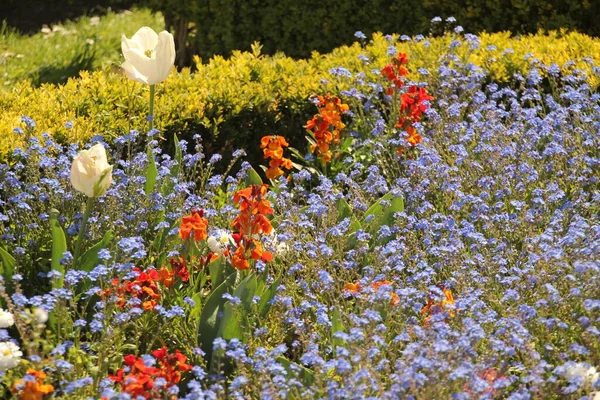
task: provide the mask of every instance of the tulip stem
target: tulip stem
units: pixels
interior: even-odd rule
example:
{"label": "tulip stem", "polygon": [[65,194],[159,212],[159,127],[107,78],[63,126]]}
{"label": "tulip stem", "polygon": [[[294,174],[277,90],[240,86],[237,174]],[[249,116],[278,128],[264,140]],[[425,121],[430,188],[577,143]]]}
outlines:
{"label": "tulip stem", "polygon": [[154,130],[154,105],[155,89],[155,85],[150,85],[150,92],[149,113],[149,118],[150,130]]}
{"label": "tulip stem", "polygon": [[75,248],[75,252],[73,256],[74,264],[78,264],[78,259],[80,254],[81,246],[85,236],[86,225],[94,205],[94,197],[88,197],[86,204],[86,206],[83,217],[82,223],[81,223]]}

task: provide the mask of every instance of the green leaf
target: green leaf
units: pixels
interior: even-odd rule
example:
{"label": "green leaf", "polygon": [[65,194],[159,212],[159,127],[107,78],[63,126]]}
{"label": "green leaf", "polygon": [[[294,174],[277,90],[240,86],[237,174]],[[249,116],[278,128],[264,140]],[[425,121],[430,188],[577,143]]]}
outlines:
{"label": "green leaf", "polygon": [[225,271],[226,261],[225,257],[221,256],[208,263],[208,267],[212,284],[213,287],[217,287],[221,284],[225,277]]}
{"label": "green leaf", "polygon": [[332,320],[332,341],[334,352],[337,346],[343,345],[343,340],[334,337],[335,332],[343,332],[344,328],[343,324],[341,320],[341,316],[338,308],[334,307],[333,311]]}
{"label": "green leaf", "polygon": [[351,218],[353,215],[351,207],[349,205],[345,199],[345,198],[342,197],[337,201],[336,206],[338,214],[337,221],[338,222],[339,222],[346,218]]}
{"label": "green leaf", "polygon": [[273,282],[265,292],[261,294],[261,298],[258,305],[258,311],[261,318],[265,318],[271,306],[271,300],[276,296],[277,290],[280,285],[281,279],[281,275]]}
{"label": "green leaf", "polygon": [[241,339],[243,331],[242,332],[243,322],[243,317],[241,311],[238,306],[232,305],[230,301],[224,304],[222,318],[220,322],[217,336],[222,338],[228,340],[235,338]]}
{"label": "green leaf", "polygon": [[248,187],[252,185],[262,185],[263,183],[262,179],[261,178],[254,168],[250,168],[247,173],[247,177],[245,181],[246,183],[246,187]]}
{"label": "green leaf", "polygon": [[202,302],[201,295],[200,293],[196,293],[192,298],[194,302],[194,306],[193,308],[188,315],[189,320],[194,321],[198,320],[200,317],[202,309]]}
{"label": "green leaf", "polygon": [[[378,200],[365,212],[364,216],[365,220],[369,215],[374,215],[375,217],[369,226],[369,230],[372,234],[383,225],[392,225],[394,220],[393,214],[397,212],[402,212],[404,209],[404,201],[402,196],[395,196],[390,191]],[[390,201],[390,206],[384,208],[383,201]]]}
{"label": "green leaf", "polygon": [[223,294],[230,293],[235,282],[237,273],[234,273],[229,276],[217,287],[213,291],[208,298],[202,309],[198,325],[198,344],[206,354],[205,359],[211,361],[213,349],[213,343],[218,333],[221,320],[219,314],[223,312],[223,308],[227,300],[223,298]]}
{"label": "green leaf", "polygon": [[8,253],[4,248],[0,248],[0,260],[2,263],[2,268],[0,269],[0,273],[5,279],[5,281],[10,281],[15,269],[16,262],[13,256]]}
{"label": "green leaf", "polygon": [[252,308],[252,302],[256,292],[257,286],[257,279],[255,274],[251,274],[238,285],[235,289],[233,295],[241,300],[241,304],[247,312],[250,312]]}
{"label": "green leaf", "polygon": [[255,275],[251,274],[238,285],[233,292],[233,296],[240,299],[240,305],[236,306],[229,302],[224,305],[223,316],[220,324],[218,336],[228,340],[235,338],[242,339],[243,327],[247,328],[244,323],[245,319],[243,313],[250,313],[252,308],[252,300],[255,294],[257,285],[257,279]]}
{"label": "green leaf", "polygon": [[67,251],[66,237],[64,232],[58,221],[59,212],[53,208],[50,212],[50,220],[52,243],[52,248],[51,269],[58,271],[62,274],[60,278],[53,280],[53,288],[62,288],[64,284],[64,278],[65,270],[59,259],[63,258],[63,253]]}
{"label": "green leaf", "polygon": [[174,134],[174,145],[175,151],[174,160],[176,161],[176,165],[171,169],[171,174],[173,177],[177,177],[182,167],[182,163],[183,155],[181,147],[180,147],[178,138],[176,134]]}
{"label": "green leaf", "polygon": [[363,219],[365,219],[370,215],[375,215],[375,220],[379,216],[381,216],[383,212],[383,208],[382,201],[390,201],[393,197],[391,193],[386,193],[386,194],[376,201],[365,213]]}
{"label": "green leaf", "polygon": [[95,267],[99,264],[98,252],[103,248],[107,248],[114,238],[112,231],[107,231],[101,240],[87,250],[79,259],[77,264],[77,268],[84,271],[89,272]]}
{"label": "green leaf", "polygon": [[291,374],[297,373],[299,378],[303,383],[305,387],[312,386],[315,380],[314,373],[313,371],[299,364],[293,362],[282,356],[278,356],[276,360]]}
{"label": "green leaf", "polygon": [[[174,134],[174,147],[175,151],[174,158],[175,164],[171,167],[170,174],[171,178],[177,178],[179,175],[182,168],[182,159],[183,157],[181,147],[179,146],[179,142],[178,138],[176,134]],[[174,185],[171,179],[168,178],[164,180],[161,190],[161,195],[165,196],[171,192],[174,186]]]}
{"label": "green leaf", "polygon": [[357,218],[353,214],[352,210],[350,206],[343,197],[337,201],[336,206],[338,214],[337,222],[341,222],[344,218],[349,218],[351,222],[348,232],[352,233],[359,229],[361,229],[361,225]]}
{"label": "green leaf", "polygon": [[402,196],[396,196],[398,197],[393,197],[391,201],[391,205],[384,210],[382,215],[380,219],[380,222],[379,226],[386,225],[391,226],[394,222],[394,213],[404,211],[404,200]]}
{"label": "green leaf", "polygon": [[157,166],[153,155],[152,148],[148,146],[147,151],[147,156],[146,179],[144,190],[146,195],[149,195],[154,189],[158,172]]}

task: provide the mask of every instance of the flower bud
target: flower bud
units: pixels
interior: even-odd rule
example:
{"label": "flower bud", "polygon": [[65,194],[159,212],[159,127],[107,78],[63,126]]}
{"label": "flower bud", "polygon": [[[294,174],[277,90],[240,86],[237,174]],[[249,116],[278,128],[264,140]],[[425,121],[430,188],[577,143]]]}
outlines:
{"label": "flower bud", "polygon": [[74,159],[71,168],[71,182],[74,188],[89,197],[98,197],[104,195],[112,182],[112,166],[108,164],[106,152],[102,144],[98,143],[89,149],[80,151]]}

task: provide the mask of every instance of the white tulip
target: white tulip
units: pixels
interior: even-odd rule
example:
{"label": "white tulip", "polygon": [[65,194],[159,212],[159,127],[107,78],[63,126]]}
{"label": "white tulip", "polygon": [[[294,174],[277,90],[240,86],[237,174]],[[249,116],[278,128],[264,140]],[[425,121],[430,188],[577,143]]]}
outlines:
{"label": "white tulip", "polygon": [[97,197],[101,196],[105,193],[112,182],[112,166],[108,164],[106,152],[102,144],[98,143],[87,150],[80,151],[74,159],[71,168],[71,182],[74,188],[89,197]]}
{"label": "white tulip", "polygon": [[175,49],[173,36],[168,31],[162,31],[157,35],[155,31],[148,27],[142,27],[135,33],[131,39],[127,39],[125,35],[122,36],[121,46],[125,61],[122,66],[129,78],[141,83],[152,85],[164,81],[169,75],[174,64],[175,58]]}

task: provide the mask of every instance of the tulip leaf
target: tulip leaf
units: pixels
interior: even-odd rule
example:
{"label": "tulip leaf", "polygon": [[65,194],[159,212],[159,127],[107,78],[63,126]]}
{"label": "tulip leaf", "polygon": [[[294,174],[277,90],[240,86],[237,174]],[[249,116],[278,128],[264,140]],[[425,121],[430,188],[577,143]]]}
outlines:
{"label": "tulip leaf", "polygon": [[175,153],[174,157],[175,165],[172,167],[171,172],[172,177],[178,177],[179,174],[182,169],[183,152],[179,143],[179,140],[176,134],[174,134],[174,143]]}
{"label": "tulip leaf", "polygon": [[251,274],[238,285],[234,291],[233,296],[239,298],[243,307],[244,307],[247,312],[251,311],[253,299],[255,295],[257,287],[257,279],[255,274]]}
{"label": "tulip leaf", "polygon": [[359,229],[361,229],[361,225],[357,218],[353,214],[352,210],[350,206],[342,196],[337,202],[336,206],[338,213],[337,223],[340,222],[346,218],[350,219],[351,223],[348,230],[349,233],[352,233]]}
{"label": "tulip leaf", "polygon": [[280,285],[281,280],[281,276],[280,276],[261,294],[261,298],[258,305],[258,312],[261,318],[265,318],[271,306],[271,302],[275,296]]}
{"label": "tulip leaf", "polygon": [[332,342],[334,355],[336,347],[343,344],[343,340],[335,337],[335,332],[343,332],[344,328],[343,324],[341,320],[341,315],[338,307],[334,307],[333,311],[331,333],[332,331]]}
{"label": "tulip leaf", "polygon": [[4,277],[5,281],[9,281],[14,273],[14,269],[16,264],[16,262],[13,256],[9,254],[6,250],[0,247],[0,260],[2,263],[2,267],[0,270],[0,274]]}
{"label": "tulip leaf", "polygon": [[61,265],[60,260],[65,252],[67,251],[66,238],[64,231],[58,221],[59,212],[53,208],[50,212],[50,220],[52,243],[52,248],[51,269],[61,273],[61,277],[57,279],[53,280],[53,288],[62,288],[64,284],[64,278],[65,270],[63,265]]}
{"label": "tulip leaf", "polygon": [[241,338],[243,322],[242,311],[250,312],[253,298],[256,290],[257,281],[255,275],[251,274],[238,285],[234,290],[232,296],[239,299],[241,304],[237,305],[232,304],[230,300],[224,304],[223,313],[219,329],[218,336],[228,340],[235,338]]}
{"label": "tulip leaf", "polygon": [[391,193],[386,193],[386,194],[376,201],[365,213],[363,218],[366,219],[371,215],[374,215],[375,217],[376,218],[381,216],[383,211],[383,207],[382,202],[386,201],[390,201],[393,197]]}
{"label": "tulip leaf", "polygon": [[238,306],[232,304],[231,302],[224,303],[222,317],[220,322],[217,336],[227,340],[230,340],[234,338],[241,338],[242,334],[243,319],[242,312]]}
{"label": "tulip leaf", "polygon": [[200,293],[196,293],[192,298],[194,302],[194,306],[193,308],[188,315],[189,320],[194,321],[198,320],[200,317],[202,309],[202,302],[201,295]]}
{"label": "tulip leaf", "polygon": [[148,195],[153,191],[155,186],[158,173],[156,162],[155,163],[153,152],[151,147],[147,147],[147,159],[146,176],[146,180],[144,188],[145,194]]}
{"label": "tulip leaf", "polygon": [[98,252],[102,249],[107,247],[111,243],[114,238],[112,231],[107,231],[101,240],[91,247],[80,257],[77,264],[77,268],[84,271],[89,272],[95,267],[99,264]]}
{"label": "tulip leaf", "polygon": [[392,198],[390,206],[385,209],[381,217],[379,226],[386,225],[391,226],[394,222],[394,213],[404,211],[404,200],[402,196],[397,196]]}
{"label": "tulip leaf", "polygon": [[294,375],[295,372],[300,380],[301,380],[305,387],[309,387],[313,385],[314,381],[315,381],[314,372],[307,368],[299,364],[293,362],[282,356],[280,356],[275,360],[279,363],[287,370],[290,375]]}
{"label": "tulip leaf", "polygon": [[[370,230],[373,234],[377,229],[383,225],[392,225],[394,220],[394,213],[404,211],[404,201],[402,196],[396,196],[391,192],[389,192],[379,199],[365,212],[364,217],[366,219],[373,214],[373,219],[370,223]],[[384,207],[384,202],[389,202],[390,206]]]}
{"label": "tulip leaf", "polygon": [[225,273],[226,261],[225,257],[220,256],[209,263],[208,266],[211,281],[214,288],[218,287],[221,284],[225,277]]}
{"label": "tulip leaf", "polygon": [[247,176],[245,181],[246,183],[247,188],[248,187],[252,185],[262,185],[263,183],[262,179],[261,178],[254,168],[250,168],[247,172]]}
{"label": "tulip leaf", "polygon": [[235,282],[237,273],[234,273],[229,276],[217,287],[213,291],[208,298],[202,309],[198,325],[198,337],[197,335],[198,344],[206,354],[205,359],[211,360],[213,349],[213,343],[218,333],[221,320],[220,315],[227,300],[223,298],[223,294],[230,293]]}

